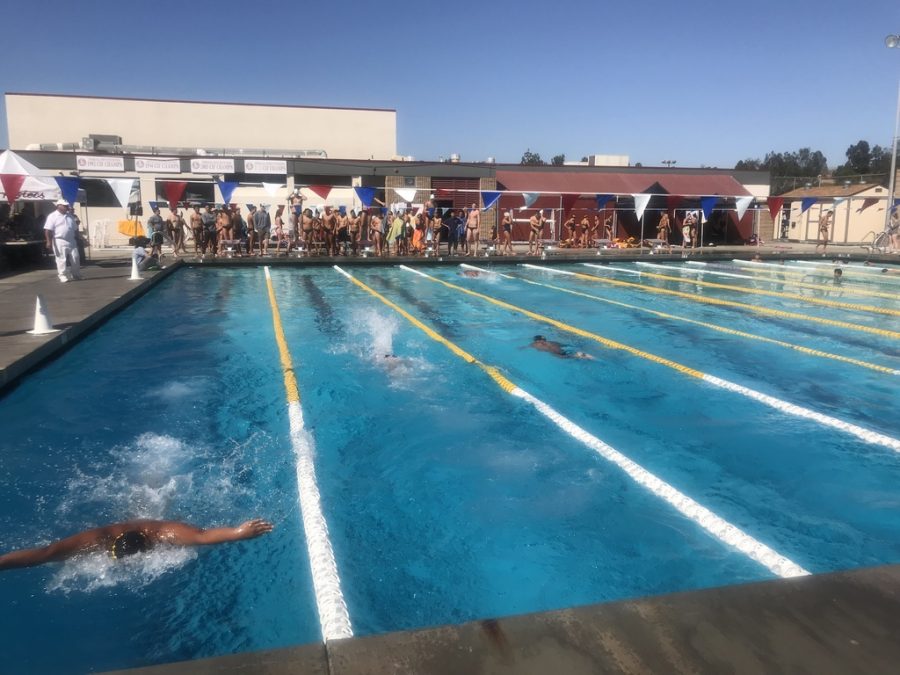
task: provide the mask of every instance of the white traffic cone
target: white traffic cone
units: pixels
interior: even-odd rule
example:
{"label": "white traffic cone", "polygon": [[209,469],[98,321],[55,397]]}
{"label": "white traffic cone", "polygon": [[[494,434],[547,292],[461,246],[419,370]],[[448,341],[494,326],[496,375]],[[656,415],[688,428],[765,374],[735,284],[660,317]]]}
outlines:
{"label": "white traffic cone", "polygon": [[128,280],[133,281],[141,280],[144,278],[140,274],[136,258],[132,257],[132,269],[130,279]]}
{"label": "white traffic cone", "polygon": [[60,331],[52,327],[52,322],[46,309],[41,294],[36,297],[36,306],[33,330],[27,332],[33,335],[43,335]]}

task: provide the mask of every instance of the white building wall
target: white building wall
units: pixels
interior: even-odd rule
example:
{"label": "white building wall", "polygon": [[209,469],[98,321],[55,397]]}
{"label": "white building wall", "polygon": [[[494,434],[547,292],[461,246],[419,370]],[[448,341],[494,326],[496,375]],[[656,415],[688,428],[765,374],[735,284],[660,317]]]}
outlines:
{"label": "white building wall", "polygon": [[390,110],[332,108],[143,100],[28,94],[5,94],[10,148],[24,149],[31,144],[79,141],[90,134],[107,134],[120,136],[124,144],[194,148],[256,148],[298,150],[324,150],[330,158],[387,160],[396,154],[396,111]]}

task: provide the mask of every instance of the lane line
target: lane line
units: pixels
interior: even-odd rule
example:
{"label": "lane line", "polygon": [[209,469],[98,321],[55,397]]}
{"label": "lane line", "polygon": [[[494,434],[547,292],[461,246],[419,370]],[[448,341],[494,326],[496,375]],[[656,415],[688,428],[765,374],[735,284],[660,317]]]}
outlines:
{"label": "lane line", "polygon": [[[598,283],[602,283],[625,288],[629,288],[651,293],[668,295],[706,304],[738,308],[763,315],[792,319],[869,333],[893,339],[900,340],[900,332],[837,320],[819,317],[732,301],[704,296],[662,288],[580,273],[573,273],[578,278]],[[522,263],[523,267],[552,272],[560,272],[552,268]],[[605,267],[587,263],[582,264],[589,267],[596,267],[602,270]]]}
{"label": "lane line", "polygon": [[[798,278],[806,278],[810,276],[819,275],[824,279],[833,278],[833,270],[839,267],[844,270],[847,266],[830,265],[828,269],[816,267],[811,269],[761,262],[753,262],[734,258],[731,262],[737,265],[744,271],[751,271],[757,274],[775,273],[776,271],[783,276]],[[889,286],[894,283],[900,283],[900,279],[893,277],[888,277],[871,267],[867,267],[868,273],[855,273],[844,276],[843,280],[855,284],[868,285],[872,284]],[[707,263],[692,261],[687,262],[691,265],[707,265]],[[896,294],[889,294],[890,297],[897,298]]]}
{"label": "lane line", "polygon": [[269,268],[264,267],[276,341],[278,347],[288,405],[288,413],[291,442],[295,455],[299,500],[322,636],[325,641],[352,637],[353,633],[348,610],[344,599],[334,554],[321,504],[321,498],[316,479],[312,436],[304,428],[299,389],[291,356],[285,336]]}
{"label": "lane line", "polygon": [[[550,284],[542,283],[521,277],[505,274],[463,263],[461,267],[492,273],[507,279],[519,281],[529,284],[554,290],[600,302],[654,315],[669,320],[684,322],[731,335],[775,345],[781,347],[791,349],[814,357],[827,358],[891,375],[900,375],[900,370],[853,358],[806,347],[792,343],[746,332],[719,325],[688,318],[605,298],[591,294]],[[575,274],[567,271],[560,270],[564,274]]]}
{"label": "lane line", "polygon": [[[686,267],[681,267],[643,262],[637,262],[634,264],[652,268],[672,271],[676,269],[681,272],[694,274],[715,276],[747,280],[770,284],[775,284],[806,288],[818,291],[825,291],[838,292],[842,295],[851,295],[882,298],[897,302],[898,298],[897,294],[861,289],[856,289],[844,284],[838,285],[797,281],[780,280],[769,278],[761,278],[744,274],[738,274],[707,269],[701,269]],[[829,280],[823,278],[823,282]]]}
{"label": "lane line", "polygon": [[[796,300],[808,303],[853,311],[872,313],[893,316],[900,316],[900,310],[870,305],[864,305],[820,298],[815,298],[799,294],[752,288],[699,280],[676,277],[648,272],[642,272],[642,277],[665,281],[669,281],[730,291],[735,291],[740,293]],[[623,269],[610,266],[609,269],[615,269],[621,271]]]}
{"label": "lane line", "polygon": [[[504,391],[527,402],[566,433],[590,448],[625,472],[630,478],[664,501],[720,541],[736,549],[780,577],[791,577],[809,575],[808,571],[724,519],[667,483],[615,449],[562,415],[550,406],[521,388],[502,375],[497,368],[484,363],[432,329],[398,305],[382,295],[335,264],[334,269],[350,281],[402,316],[432,339],[443,345],[461,359],[480,368]],[[404,266],[400,267],[417,274],[423,274]]]}
{"label": "lane line", "polygon": [[783,413],[814,421],[821,425],[847,433],[868,443],[885,447],[900,453],[900,440],[872,430],[808,409],[711,375],[664,357],[656,355],[543,315],[511,304],[484,294],[464,288],[400,264],[400,268],[462,293],[479,298],[500,307],[552,326],[569,333],[592,340],[611,349],[620,350],[704,381],[717,387],[751,398]]}

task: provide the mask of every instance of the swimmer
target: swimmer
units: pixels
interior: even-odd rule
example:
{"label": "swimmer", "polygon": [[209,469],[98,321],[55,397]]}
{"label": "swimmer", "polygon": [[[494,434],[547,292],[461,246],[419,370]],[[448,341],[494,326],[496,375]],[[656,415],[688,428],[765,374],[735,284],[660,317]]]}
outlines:
{"label": "swimmer", "polygon": [[572,358],[594,360],[593,356],[581,351],[571,352],[558,342],[547,340],[543,335],[535,335],[533,341],[529,346],[539,350],[547,352],[563,358]]}
{"label": "swimmer", "polygon": [[463,270],[457,273],[459,276],[470,277],[478,277],[483,276],[479,270]]}
{"label": "swimmer", "polygon": [[112,524],[84,531],[45,546],[9,552],[0,557],[0,570],[28,567],[65,560],[81,554],[104,551],[113,559],[118,559],[149,550],[158,544],[173,546],[195,546],[216,544],[254,538],[271,532],[274,526],[261,518],[247,521],[236,527],[225,527],[204,529],[185,523],[172,521],[138,520]]}
{"label": "swimmer", "polygon": [[842,278],[842,273],[843,275],[842,269],[838,268],[837,268],[835,269],[834,270],[834,283],[840,283]]}

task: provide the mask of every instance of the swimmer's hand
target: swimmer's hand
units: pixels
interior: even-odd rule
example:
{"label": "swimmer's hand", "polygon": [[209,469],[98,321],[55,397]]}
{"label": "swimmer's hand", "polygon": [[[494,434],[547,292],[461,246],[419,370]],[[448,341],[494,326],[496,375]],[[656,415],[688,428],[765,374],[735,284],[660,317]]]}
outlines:
{"label": "swimmer's hand", "polygon": [[262,519],[252,519],[243,523],[235,529],[239,539],[246,539],[259,537],[272,531],[274,526],[269,522]]}
{"label": "swimmer's hand", "polygon": [[587,353],[579,351],[574,354],[575,359],[576,358],[588,360],[595,360],[595,357]]}

